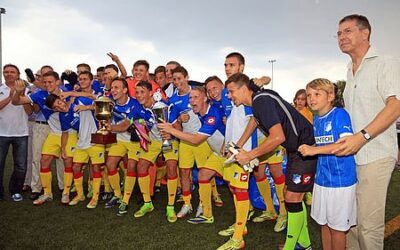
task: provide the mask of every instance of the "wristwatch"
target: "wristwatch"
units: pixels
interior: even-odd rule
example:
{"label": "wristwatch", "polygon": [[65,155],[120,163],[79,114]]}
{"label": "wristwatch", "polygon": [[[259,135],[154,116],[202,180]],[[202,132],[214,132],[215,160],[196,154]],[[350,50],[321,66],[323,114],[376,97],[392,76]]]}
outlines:
{"label": "wristwatch", "polygon": [[363,136],[366,141],[370,141],[372,138],[370,134],[363,129],[359,132],[361,132]]}

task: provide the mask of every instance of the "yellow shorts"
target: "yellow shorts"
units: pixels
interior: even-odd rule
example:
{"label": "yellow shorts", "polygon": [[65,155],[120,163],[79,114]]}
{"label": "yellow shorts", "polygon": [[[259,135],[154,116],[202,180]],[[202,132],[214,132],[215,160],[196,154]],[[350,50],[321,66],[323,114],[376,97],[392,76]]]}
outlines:
{"label": "yellow shorts", "polygon": [[[61,151],[61,135],[55,134],[50,132],[47,137],[42,147],[42,154],[47,155],[52,155],[58,158],[60,157]],[[76,146],[77,140],[78,140],[77,135],[76,133],[69,133],[67,143],[65,148],[67,157],[73,157]]]}
{"label": "yellow shorts", "polygon": [[225,166],[224,170],[223,179],[227,182],[228,182],[230,186],[237,188],[244,189],[248,189],[248,185],[250,174],[244,170],[241,166],[236,163],[232,163],[227,166]]}
{"label": "yellow shorts", "polygon": [[128,154],[128,159],[132,159],[136,161],[138,161],[139,157],[138,158],[140,146],[141,145],[137,142],[123,141],[117,141],[117,143],[112,143],[108,150],[108,156],[112,156],[123,157],[127,154]]}
{"label": "yellow shorts", "polygon": [[[153,140],[148,146],[148,152],[145,152],[141,147],[139,150],[139,159],[143,159],[153,163],[155,163],[156,160],[158,156],[162,151],[162,142]],[[172,140],[172,150],[164,153],[164,156],[166,161],[171,160],[178,160],[178,143],[176,140]]]}
{"label": "yellow shorts", "polygon": [[73,162],[76,163],[88,163],[90,158],[92,164],[104,164],[105,160],[105,149],[104,145],[101,145],[97,144],[95,145],[85,149],[76,149],[73,156]]}
{"label": "yellow shorts", "polygon": [[179,144],[179,168],[186,169],[191,169],[193,166],[195,161],[197,165],[198,166],[204,166],[208,158],[212,152],[211,148],[210,147],[206,141],[198,145],[189,144],[189,143],[181,141]]}
{"label": "yellow shorts", "polygon": [[233,187],[243,189],[248,189],[249,174],[241,167],[238,164],[234,163],[224,166],[224,161],[227,159],[214,153],[212,153],[209,158],[208,158],[204,167],[198,167],[213,170]]}
{"label": "yellow shorts", "polygon": [[[279,146],[272,151],[263,155],[259,157],[260,164],[268,164],[270,165],[275,164],[279,164],[283,162],[283,158],[285,153],[285,151],[284,147],[283,147],[279,145]],[[258,146],[259,145],[266,139],[264,137],[262,140],[258,142]]]}

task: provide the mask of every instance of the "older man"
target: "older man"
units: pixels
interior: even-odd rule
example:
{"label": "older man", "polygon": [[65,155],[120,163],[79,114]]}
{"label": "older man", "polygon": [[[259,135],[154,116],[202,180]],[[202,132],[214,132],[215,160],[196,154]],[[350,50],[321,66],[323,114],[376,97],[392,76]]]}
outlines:
{"label": "older man", "polygon": [[334,153],[338,155],[347,155],[356,153],[358,184],[357,189],[358,219],[357,226],[350,231],[348,238],[348,249],[383,249],[385,217],[385,207],[387,190],[397,157],[397,149],[395,121],[400,116],[400,64],[398,60],[383,55],[370,46],[371,27],[367,18],[360,15],[349,15],[340,20],[337,35],[339,47],[342,52],[350,56],[351,61],[348,65],[347,84],[344,93],[345,107],[352,119],[355,135],[343,138],[337,142],[342,144],[340,149]]}
{"label": "older man", "polygon": [[3,69],[5,84],[0,84],[0,167],[0,200],[4,199],[3,177],[5,166],[5,162],[10,144],[13,148],[13,155],[14,169],[10,178],[9,189],[13,201],[22,201],[23,199],[21,194],[27,168],[28,132],[28,115],[32,113],[32,108],[30,104],[22,106],[16,106],[11,103],[12,97],[15,90],[15,82],[19,80],[20,72],[17,66],[10,64],[6,64]]}

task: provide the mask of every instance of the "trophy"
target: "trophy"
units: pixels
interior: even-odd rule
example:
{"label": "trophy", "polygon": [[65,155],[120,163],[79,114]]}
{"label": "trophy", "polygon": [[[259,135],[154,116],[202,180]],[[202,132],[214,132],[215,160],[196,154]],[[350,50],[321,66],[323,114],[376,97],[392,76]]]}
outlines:
{"label": "trophy", "polygon": [[[152,110],[152,112],[154,115],[156,122],[158,122],[161,120],[167,122],[168,122],[169,107],[164,103],[160,101],[162,97],[160,92],[155,92],[153,96],[153,99],[157,102],[153,105]],[[162,152],[167,152],[172,150],[172,145],[170,141],[171,140],[163,140],[162,143]]]}
{"label": "trophy", "polygon": [[100,97],[94,101],[95,105],[95,117],[99,124],[100,129],[95,133],[91,134],[91,143],[100,144],[111,144],[116,142],[116,134],[108,130],[107,125],[110,121],[112,117],[112,110],[114,105],[112,101],[112,100],[105,96]]}

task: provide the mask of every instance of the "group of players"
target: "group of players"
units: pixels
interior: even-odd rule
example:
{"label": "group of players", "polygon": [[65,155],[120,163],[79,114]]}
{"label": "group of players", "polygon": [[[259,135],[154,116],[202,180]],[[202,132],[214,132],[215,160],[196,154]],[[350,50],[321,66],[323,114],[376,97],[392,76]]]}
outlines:
{"label": "group of players", "polygon": [[[250,171],[233,160],[227,161],[230,155],[227,145],[232,141],[240,148],[249,151],[262,144],[269,132],[259,130],[253,115],[252,108],[232,100],[234,93],[226,88],[222,80],[216,76],[208,77],[203,84],[189,80],[189,74],[185,68],[173,61],[156,69],[153,80],[149,79],[149,64],[143,60],[138,61],[133,65],[132,78],[126,78],[126,71],[116,55],[108,54],[117,63],[118,67],[112,64],[106,66],[101,81],[95,80],[88,64],[80,64],[77,68],[77,79],[75,83],[70,70],[62,75],[70,81],[63,83],[60,79],[59,75],[46,65],[41,70],[42,82],[46,89],[28,94],[25,81],[16,81],[12,104],[19,105],[32,103],[36,105],[46,118],[51,130],[43,144],[40,171],[40,178],[44,193],[32,202],[37,206],[53,199],[52,190],[51,160],[62,157],[64,164],[64,186],[61,202],[73,206],[85,200],[82,166],[90,162],[90,176],[92,180],[92,197],[86,208],[97,208],[102,179],[110,184],[113,195],[105,204],[106,209],[118,205],[118,215],[126,215],[130,198],[137,178],[144,202],[140,209],[134,213],[134,217],[141,217],[154,210],[151,198],[151,181],[149,170],[161,155],[165,160],[168,196],[168,204],[166,210],[167,220],[172,223],[189,215],[193,210],[191,198],[191,170],[195,164],[199,170],[198,177],[200,201],[196,216],[187,220],[191,224],[213,223],[212,200],[218,205],[223,204],[216,189],[214,176],[221,176],[228,184],[234,198],[236,213],[236,222],[231,226],[218,234],[233,237],[218,249],[238,249],[244,247],[243,235],[247,234],[246,221],[252,208],[249,201],[248,186]],[[257,157],[260,163],[254,168],[254,174],[258,188],[266,204],[267,210],[252,220],[258,222],[276,219],[275,232],[282,232],[287,226],[287,206],[293,203],[287,203],[284,196],[285,176],[282,172],[282,160],[286,150],[280,145]],[[96,133],[99,126],[94,115],[94,100],[103,95],[109,97],[113,103],[113,119],[106,127],[117,135],[117,143],[105,145],[91,143],[91,134]],[[240,53],[234,52],[226,56],[225,62],[226,84],[242,80],[250,82],[250,88],[256,93],[261,85],[268,84],[269,79],[265,77],[250,80],[244,75],[245,59]],[[152,110],[157,101],[152,95],[160,95],[163,103],[169,106],[169,121],[158,121]],[[275,182],[276,192],[280,204],[278,214],[275,210],[271,196],[271,189],[265,174],[267,165]],[[177,214],[174,205],[179,180],[182,193],[183,205]],[[302,176],[309,192],[312,187],[313,177],[311,169],[308,179]],[[162,142],[165,138],[171,142],[172,149],[163,151]],[[124,184],[122,193],[119,170],[121,166],[124,170]],[[287,237],[285,248],[289,249],[296,244],[297,238],[290,244],[291,237]],[[70,199],[70,193],[73,182],[76,189],[76,196]],[[307,232],[302,246],[309,247],[310,243]],[[311,128],[309,145],[313,144],[312,126],[303,119]],[[145,139],[151,142],[146,147],[140,141]],[[132,130],[138,140],[131,141]],[[300,225],[306,229],[307,222],[303,220]],[[315,169],[315,162],[313,158],[310,166]]]}

